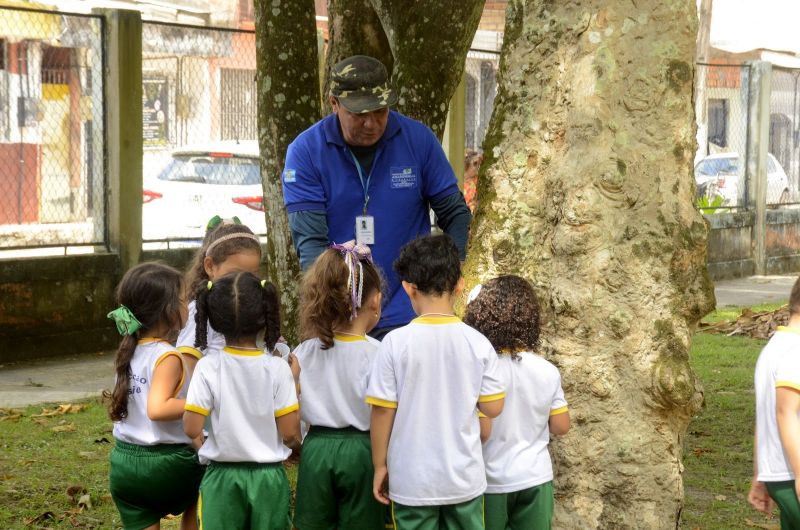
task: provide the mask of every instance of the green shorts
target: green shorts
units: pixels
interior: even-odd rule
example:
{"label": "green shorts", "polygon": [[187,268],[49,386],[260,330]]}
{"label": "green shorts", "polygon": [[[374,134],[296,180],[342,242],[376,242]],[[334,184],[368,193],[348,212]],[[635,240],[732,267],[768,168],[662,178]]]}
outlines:
{"label": "green shorts", "polygon": [[370,433],[353,428],[337,429],[314,426],[304,440],[298,474],[294,526],[300,530],[321,530],[336,529],[371,530],[384,528],[388,514],[387,508],[375,500],[372,491],[374,471],[371,459]]}
{"label": "green shorts", "polygon": [[781,528],[783,530],[800,530],[800,505],[795,490],[795,480],[775,482],[765,482],[769,494],[779,507]]}
{"label": "green shorts", "polygon": [[250,528],[257,528],[261,530],[288,530],[291,526],[289,514],[290,491],[288,479],[282,462],[272,463],[255,463],[245,462],[229,463],[212,462],[208,467],[200,487],[200,498],[198,504],[198,516],[201,530],[216,530]]}
{"label": "green shorts", "polygon": [[550,530],[553,515],[554,503],[553,483],[550,481],[533,487],[519,491],[501,494],[485,494],[486,516],[486,530]]}
{"label": "green shorts", "polygon": [[462,530],[466,529],[476,530],[485,528],[484,523],[484,496],[482,495],[460,504],[431,506],[406,506],[392,502],[392,519],[396,530],[434,530],[447,529]]}
{"label": "green shorts", "polygon": [[138,530],[152,525],[168,514],[179,515],[197,501],[199,486],[205,469],[199,464],[195,451],[188,445],[169,445],[141,446],[127,443],[117,440],[110,454],[110,491],[126,530]]}

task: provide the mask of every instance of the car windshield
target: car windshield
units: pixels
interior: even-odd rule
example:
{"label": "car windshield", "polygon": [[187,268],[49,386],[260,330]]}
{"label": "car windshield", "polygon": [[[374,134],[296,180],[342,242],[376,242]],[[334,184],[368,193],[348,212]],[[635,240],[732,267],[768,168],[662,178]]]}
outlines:
{"label": "car windshield", "polygon": [[171,161],[162,170],[158,175],[158,180],[190,182],[224,185],[249,185],[261,183],[259,165],[257,159],[244,157],[228,156],[223,157],[207,155],[174,155]]}
{"label": "car windshield", "polygon": [[721,174],[738,174],[738,158],[730,157],[725,158],[705,159],[698,164],[695,173],[699,175],[713,176]]}

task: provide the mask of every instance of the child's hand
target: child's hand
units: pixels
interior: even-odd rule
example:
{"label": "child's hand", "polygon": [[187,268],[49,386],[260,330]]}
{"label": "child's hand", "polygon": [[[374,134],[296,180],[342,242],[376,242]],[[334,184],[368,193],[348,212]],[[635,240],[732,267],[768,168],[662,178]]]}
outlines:
{"label": "child's hand", "polygon": [[[752,507],[761,512],[768,514],[772,512],[774,506],[774,502],[770,496],[764,483],[753,479],[751,483],[751,487],[747,497],[748,501]],[[798,486],[796,482],[796,491]]]}
{"label": "child's hand", "polygon": [[373,484],[373,495],[377,501],[385,505],[389,505],[391,501],[388,496],[388,470],[386,466],[382,466],[375,469]]}
{"label": "child's hand", "polygon": [[297,358],[293,353],[289,354],[288,362],[294,378],[296,384],[299,384],[299,378],[301,369]]}

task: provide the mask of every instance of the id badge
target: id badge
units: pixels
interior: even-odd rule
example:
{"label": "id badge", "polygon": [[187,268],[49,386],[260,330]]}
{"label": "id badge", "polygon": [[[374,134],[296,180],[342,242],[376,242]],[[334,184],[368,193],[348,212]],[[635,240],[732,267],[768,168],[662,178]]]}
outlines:
{"label": "id badge", "polygon": [[375,243],[374,217],[368,215],[356,216],[356,224],[355,228],[356,240],[357,244],[364,244],[371,245]]}

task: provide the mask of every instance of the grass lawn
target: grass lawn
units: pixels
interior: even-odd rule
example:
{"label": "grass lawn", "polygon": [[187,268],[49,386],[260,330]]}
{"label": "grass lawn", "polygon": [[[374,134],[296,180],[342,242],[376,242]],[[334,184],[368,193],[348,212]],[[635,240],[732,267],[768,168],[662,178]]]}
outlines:
{"label": "grass lawn", "polygon": [[[118,515],[108,493],[107,461],[113,437],[104,409],[97,400],[81,403],[84,408],[76,412],[39,418],[43,407],[29,407],[16,412],[0,411],[0,528],[120,528]],[[692,342],[691,363],[705,387],[705,408],[691,423],[685,441],[684,459],[686,496],[681,529],[726,530],[753,528],[777,528],[777,518],[767,519],[751,509],[746,501],[752,466],[752,442],[754,399],[752,379],[755,362],[764,342],[746,338],[704,334],[697,334]],[[725,308],[708,316],[709,321],[736,317],[741,310]],[[85,490],[91,501],[91,508],[81,510],[78,503]],[[163,523],[162,528],[175,529],[179,527],[177,519]],[[294,482],[297,473],[295,468],[289,470],[290,481]],[[753,308],[758,310],[775,309],[778,305]]]}

